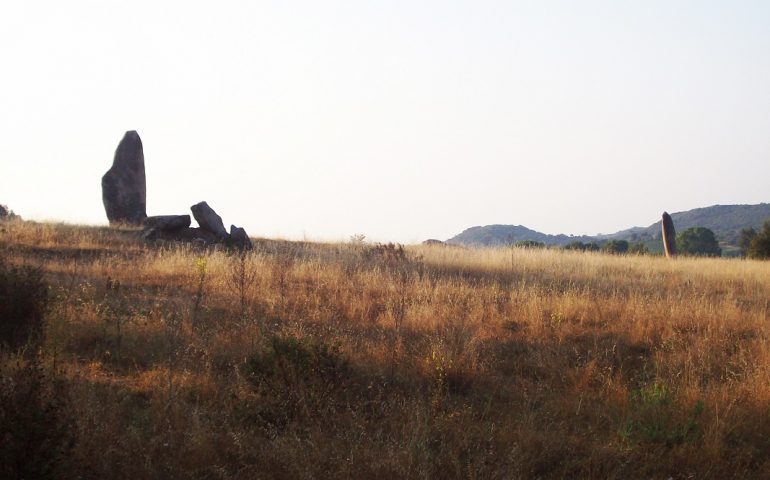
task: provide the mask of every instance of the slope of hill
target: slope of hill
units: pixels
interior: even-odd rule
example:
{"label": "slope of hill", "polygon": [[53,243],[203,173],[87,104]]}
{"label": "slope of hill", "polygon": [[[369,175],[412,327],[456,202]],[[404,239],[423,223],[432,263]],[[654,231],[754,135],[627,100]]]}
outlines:
{"label": "slope of hill", "polygon": [[551,235],[536,231],[523,226],[505,225],[489,225],[487,226],[477,226],[469,228],[448,240],[447,243],[454,244],[459,244],[469,246],[492,246],[507,245],[522,241],[534,241],[543,243],[549,245],[564,245],[573,241],[580,241],[584,242],[596,240],[592,237],[587,236]]}
{"label": "slope of hill", "polygon": [[[551,245],[563,245],[573,241],[589,242],[611,239],[622,239],[632,241],[648,241],[660,238],[660,224],[657,220],[648,227],[634,227],[608,235],[586,236],[551,235],[535,231],[523,226],[505,225],[493,225],[472,227],[451,238],[446,242],[471,246],[488,246],[505,245],[524,240],[532,240]],[[678,231],[697,226],[711,229],[722,243],[736,245],[742,228],[750,228],[760,229],[764,221],[770,219],[770,204],[763,203],[754,205],[717,205],[670,214]]]}
{"label": "slope of hill", "polygon": [[[758,230],[766,220],[770,220],[770,204],[766,203],[752,205],[717,205],[670,214],[678,232],[696,226],[712,229],[720,241],[730,244],[736,244],[742,228],[753,228]],[[607,236],[609,238],[632,240],[638,239],[643,240],[655,239],[660,237],[660,223],[658,221],[647,227],[636,227]]]}

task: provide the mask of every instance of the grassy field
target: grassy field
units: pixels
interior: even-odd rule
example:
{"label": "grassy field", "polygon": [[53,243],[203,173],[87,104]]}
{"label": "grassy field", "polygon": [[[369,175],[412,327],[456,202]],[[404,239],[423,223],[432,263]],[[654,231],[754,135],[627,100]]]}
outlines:
{"label": "grassy field", "polygon": [[144,245],[133,230],[13,222],[0,225],[0,260],[4,266],[39,268],[48,290],[41,338],[24,349],[5,348],[0,359],[4,475],[61,478],[356,478],[770,478],[770,263],[732,259],[678,259],[519,249],[470,250],[447,247],[406,247],[255,240],[255,250],[245,255],[169,245]]}

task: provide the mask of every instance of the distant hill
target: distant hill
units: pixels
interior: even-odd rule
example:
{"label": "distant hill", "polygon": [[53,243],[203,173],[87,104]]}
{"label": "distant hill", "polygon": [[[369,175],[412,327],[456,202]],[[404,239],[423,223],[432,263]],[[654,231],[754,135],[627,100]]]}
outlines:
{"label": "distant hill", "polygon": [[[678,232],[697,226],[707,228],[713,231],[720,242],[733,245],[737,244],[741,229],[750,227],[759,230],[765,221],[770,219],[770,204],[766,203],[752,205],[717,205],[680,212],[672,213],[671,217]],[[648,240],[657,239],[661,236],[659,220],[647,227],[637,227],[615,233],[601,238],[610,238],[632,240]]]}
{"label": "distant hill", "polygon": [[[472,227],[447,240],[447,243],[471,246],[492,246],[507,245],[526,240],[541,242],[548,245],[563,245],[575,241],[588,242],[595,241],[599,242],[610,239],[621,239],[632,241],[650,242],[660,238],[660,222],[659,218],[647,227],[634,227],[608,235],[588,236],[551,235],[535,231],[520,225],[493,225]],[[671,214],[676,230],[680,232],[688,228],[697,226],[709,228],[715,233],[719,241],[725,244],[736,245],[741,229],[751,227],[758,230],[765,220],[770,220],[770,204],[763,203],[755,205],[717,205]]]}
{"label": "distant hill", "polygon": [[590,242],[596,239],[593,237],[585,236],[551,235],[535,231],[523,226],[505,225],[490,225],[486,226],[479,226],[468,228],[461,233],[449,239],[446,243],[470,246],[496,246],[513,244],[520,241],[534,241],[543,243],[547,245],[564,245],[570,242],[575,241]]}

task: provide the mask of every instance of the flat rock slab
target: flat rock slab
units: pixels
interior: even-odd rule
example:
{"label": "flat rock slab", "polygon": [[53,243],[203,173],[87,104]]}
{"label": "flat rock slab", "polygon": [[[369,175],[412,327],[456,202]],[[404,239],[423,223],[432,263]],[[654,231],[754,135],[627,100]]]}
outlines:
{"label": "flat rock slab", "polygon": [[101,182],[103,202],[108,219],[111,224],[124,223],[138,225],[146,218],[146,182],[142,142],[136,131],[127,131],[116,149],[112,166],[104,175]]}
{"label": "flat rock slab", "polygon": [[219,242],[220,238],[208,231],[200,228],[186,227],[175,231],[165,231],[153,228],[146,230],[144,234],[145,240],[158,240],[175,241],[188,243],[195,242],[201,243],[205,246]]}
{"label": "flat rock slab", "polygon": [[163,215],[159,216],[154,216],[148,217],[143,221],[143,225],[147,228],[151,228],[164,231],[173,231],[185,228],[190,227],[191,223],[191,219],[190,215]]}
{"label": "flat rock slab", "polygon": [[212,233],[221,239],[227,238],[228,234],[225,228],[221,217],[204,201],[192,206],[191,209],[193,216],[198,223],[201,229],[205,230]]}

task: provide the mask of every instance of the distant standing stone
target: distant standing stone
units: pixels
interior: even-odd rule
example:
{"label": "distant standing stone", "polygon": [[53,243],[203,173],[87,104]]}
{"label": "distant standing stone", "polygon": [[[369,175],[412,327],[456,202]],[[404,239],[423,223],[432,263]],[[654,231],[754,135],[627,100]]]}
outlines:
{"label": "distant standing stone", "polygon": [[230,239],[233,245],[238,248],[244,250],[251,250],[253,247],[253,245],[245,230],[245,229],[231,225],[230,230]]}
{"label": "distant standing stone", "polygon": [[127,131],[116,149],[112,166],[102,178],[102,192],[103,202],[108,220],[112,224],[117,223],[140,224],[146,217],[146,182],[142,142],[136,131]]}
{"label": "distant standing stone", "polygon": [[662,228],[662,236],[665,255],[668,258],[673,258],[676,254],[676,233],[672,218],[667,212],[663,212],[661,224]]}
{"label": "distant standing stone", "polygon": [[195,219],[198,223],[201,229],[211,232],[221,239],[227,238],[228,234],[225,228],[221,217],[204,201],[190,207]]}

